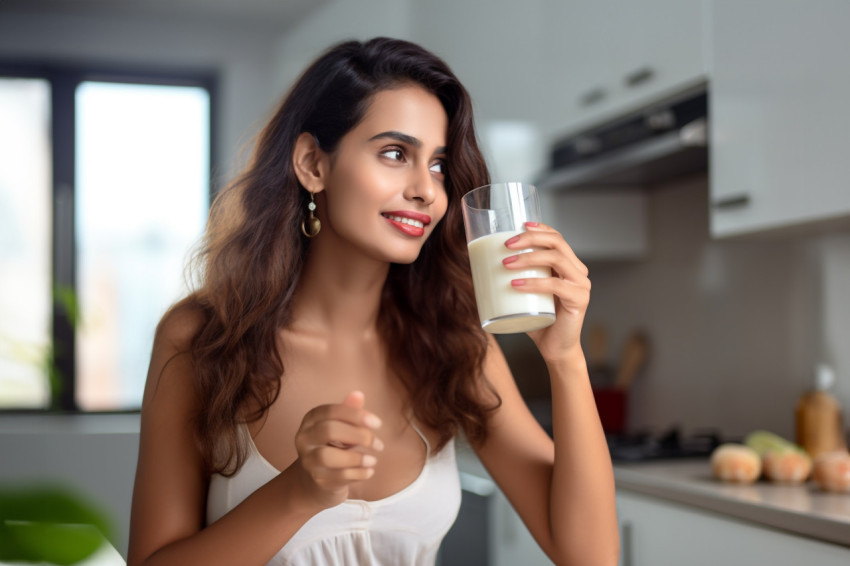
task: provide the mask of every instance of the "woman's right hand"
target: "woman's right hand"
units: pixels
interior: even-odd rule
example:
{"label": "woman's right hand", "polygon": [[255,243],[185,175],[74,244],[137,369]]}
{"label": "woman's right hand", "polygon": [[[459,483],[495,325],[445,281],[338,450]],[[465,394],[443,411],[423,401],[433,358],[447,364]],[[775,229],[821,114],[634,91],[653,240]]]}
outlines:
{"label": "woman's right hand", "polygon": [[304,417],[295,438],[295,444],[299,456],[294,465],[299,468],[299,477],[308,493],[324,508],[333,507],[348,499],[350,484],[365,480],[373,475],[378,453],[383,449],[383,443],[374,433],[382,424],[378,417],[364,409],[364,394],[357,390],[347,395],[343,403],[322,405],[310,410]]}

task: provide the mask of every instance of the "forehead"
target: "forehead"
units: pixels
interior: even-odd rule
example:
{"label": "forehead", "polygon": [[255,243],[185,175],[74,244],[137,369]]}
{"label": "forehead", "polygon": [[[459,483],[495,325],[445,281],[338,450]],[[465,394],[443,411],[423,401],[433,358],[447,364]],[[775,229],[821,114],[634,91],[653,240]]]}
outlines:
{"label": "forehead", "polygon": [[380,91],[374,95],[361,121],[354,129],[368,139],[375,134],[388,131],[397,131],[414,137],[421,141],[424,146],[445,146],[448,126],[448,119],[445,110],[437,97],[419,86],[403,86]]}

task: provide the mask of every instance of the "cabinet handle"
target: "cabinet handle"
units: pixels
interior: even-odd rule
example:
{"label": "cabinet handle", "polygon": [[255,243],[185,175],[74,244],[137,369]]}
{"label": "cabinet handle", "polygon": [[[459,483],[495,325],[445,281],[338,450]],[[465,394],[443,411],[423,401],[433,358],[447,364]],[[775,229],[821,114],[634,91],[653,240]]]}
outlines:
{"label": "cabinet handle", "polygon": [[598,103],[608,96],[606,92],[603,88],[599,87],[588,91],[579,97],[579,104],[582,106],[589,106]]}
{"label": "cabinet handle", "polygon": [[620,566],[633,566],[632,539],[633,526],[631,522],[623,522],[621,526],[621,549],[622,553]]}
{"label": "cabinet handle", "polygon": [[729,209],[738,208],[749,204],[750,200],[750,195],[743,193],[735,194],[713,201],[713,206],[718,209]]}
{"label": "cabinet handle", "polygon": [[651,80],[655,76],[655,71],[650,67],[646,66],[637,69],[625,76],[625,83],[627,87],[636,87]]}

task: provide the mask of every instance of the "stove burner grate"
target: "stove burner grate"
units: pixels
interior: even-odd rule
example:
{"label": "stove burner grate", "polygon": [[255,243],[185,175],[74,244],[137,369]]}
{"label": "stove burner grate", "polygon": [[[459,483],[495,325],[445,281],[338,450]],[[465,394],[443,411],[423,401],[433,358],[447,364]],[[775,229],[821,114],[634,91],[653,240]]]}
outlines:
{"label": "stove burner grate", "polygon": [[687,436],[683,436],[679,427],[673,427],[659,436],[650,433],[614,434],[607,436],[609,452],[613,461],[632,462],[665,459],[688,458],[701,458],[708,457],[717,446],[721,444],[721,438],[718,432],[713,430],[695,433]]}

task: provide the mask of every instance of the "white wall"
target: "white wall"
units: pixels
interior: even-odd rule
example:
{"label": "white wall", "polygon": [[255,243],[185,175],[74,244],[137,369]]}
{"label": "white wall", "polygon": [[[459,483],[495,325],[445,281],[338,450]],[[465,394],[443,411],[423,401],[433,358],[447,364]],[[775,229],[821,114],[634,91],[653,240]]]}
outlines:
{"label": "white wall", "polygon": [[309,63],[323,51],[335,43],[345,40],[363,40],[378,36],[384,36],[411,39],[411,0],[359,0],[355,2],[335,1],[329,2],[302,20],[299,25],[279,37],[275,46],[276,64],[274,80],[276,90],[281,93],[287,90]]}
{"label": "white wall", "polygon": [[834,392],[843,405],[845,412],[844,422],[846,430],[850,425],[850,233],[826,235],[814,243],[814,247],[821,279],[820,326],[818,334],[818,355],[821,360],[834,366],[837,379]]}
{"label": "white wall", "polygon": [[429,0],[429,2],[413,2],[413,36],[415,40],[445,59],[470,92],[478,118],[485,120],[545,120],[542,93],[548,73],[541,65],[544,33],[542,0],[528,0],[521,2],[510,0],[468,0],[461,2],[450,0]]}

